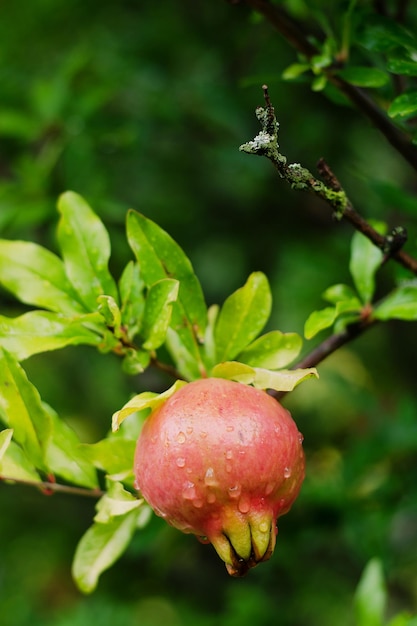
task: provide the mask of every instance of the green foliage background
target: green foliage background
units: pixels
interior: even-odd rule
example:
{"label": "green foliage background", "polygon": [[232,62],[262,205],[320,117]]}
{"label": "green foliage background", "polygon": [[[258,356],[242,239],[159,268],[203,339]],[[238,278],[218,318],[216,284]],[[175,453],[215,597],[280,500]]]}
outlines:
{"label": "green foliage background", "polygon": [[[220,302],[254,270],[263,270],[271,281],[275,304],[270,327],[300,333],[311,310],[322,307],[321,292],[335,282],[347,282],[351,229],[333,221],[317,199],[291,191],[275,174],[268,162],[239,153],[238,146],[259,131],[253,110],[262,100],[260,85],[267,81],[281,127],[280,142],[283,153],[313,170],[319,157],[325,156],[359,210],[367,216],[406,226],[413,245],[417,236],[415,175],[370,124],[350,107],[337,105],[303,81],[285,82],[280,76],[296,55],[264,21],[255,18],[247,9],[220,2],[135,2],[34,0],[30,3],[8,0],[1,7],[0,34],[2,40],[0,118],[0,233],[3,238],[32,240],[55,250],[56,196],[70,188],[85,196],[111,231],[113,269],[117,275],[130,257],[124,233],[126,210],[132,206],[158,223],[178,241],[191,259],[209,303]],[[213,550],[171,529],[157,518],[138,535],[122,559],[102,577],[97,593],[87,599],[79,594],[70,578],[70,563],[79,538],[91,522],[95,502],[57,494],[48,498],[29,488],[0,485],[0,612],[2,626],[83,626],[98,620],[102,626],[153,625],[317,625],[352,624],[353,593],[366,563],[375,556],[383,562],[389,593],[388,614],[417,609],[417,442],[415,378],[416,332],[414,326],[391,321],[334,354],[320,368],[320,382],[309,381],[285,399],[304,436],[309,472],[301,495],[289,516],[282,518],[275,556],[242,580],[229,579]],[[135,392],[166,389],[169,380],[153,371],[135,379],[124,376],[116,357],[80,347],[31,358],[24,366],[43,396],[88,441],[95,441],[109,430],[111,415]],[[381,294],[392,286],[395,269],[387,265],[378,281]],[[2,291],[2,312],[12,315],[25,309]],[[317,11],[327,3],[315,2]]]}

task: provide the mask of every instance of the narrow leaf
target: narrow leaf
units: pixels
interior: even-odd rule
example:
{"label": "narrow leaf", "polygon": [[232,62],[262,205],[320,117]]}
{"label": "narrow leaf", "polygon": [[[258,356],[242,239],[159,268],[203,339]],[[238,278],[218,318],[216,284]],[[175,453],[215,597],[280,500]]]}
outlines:
{"label": "narrow leaf", "polygon": [[27,304],[33,305],[53,311],[72,314],[86,312],[84,308],[66,275],[64,265],[61,259],[51,252],[35,243],[20,241],[12,241],[0,240],[0,283],[21,301]]}
{"label": "narrow leaf", "polygon": [[0,346],[4,348],[11,353],[20,361],[38,353],[59,349],[69,345],[85,344],[98,346],[104,338],[88,326],[97,327],[97,322],[102,324],[102,318],[97,314],[87,314],[70,318],[51,312],[31,311],[15,318],[0,316]]}
{"label": "narrow leaf", "polygon": [[179,288],[179,281],[172,279],[162,279],[151,286],[146,297],[145,310],[143,320],[143,324],[140,333],[144,340],[143,347],[147,350],[154,350],[161,346],[165,340],[172,313],[172,305],[177,299]]}
{"label": "narrow leaf", "polygon": [[336,307],[327,307],[321,310],[312,312],[308,318],[305,323],[304,332],[306,339],[311,339],[322,330],[331,327],[334,323],[337,317]]}
{"label": "narrow leaf", "polygon": [[[20,481],[40,482],[41,479],[33,464],[29,460],[23,450],[18,444],[11,440],[0,458],[0,477]],[[3,430],[0,434],[0,439],[2,433],[7,432]]]}
{"label": "narrow leaf", "polygon": [[77,547],[73,563],[72,571],[75,582],[83,593],[92,593],[97,586],[100,575],[112,565],[124,552],[131,540],[136,528],[138,517],[138,510],[133,510],[123,516],[113,518],[111,522],[105,524],[96,522],[90,527],[81,539]]}
{"label": "narrow leaf", "polygon": [[255,379],[256,374],[254,368],[244,363],[236,361],[229,361],[218,364],[214,367],[210,375],[217,378],[224,378],[230,380],[235,380],[235,381],[250,385]]}
{"label": "narrow leaf", "polygon": [[283,368],[293,361],[299,355],[302,345],[302,339],[297,333],[283,333],[279,331],[272,331],[258,338],[239,354],[239,360],[249,365],[273,370]]}
{"label": "narrow leaf", "polygon": [[[138,261],[144,282],[149,287],[161,279],[170,278],[179,281],[179,289],[177,301],[173,306],[167,345],[179,369],[185,375],[191,374],[190,378],[199,378],[205,367],[200,349],[207,321],[206,314],[206,307],[201,287],[188,258],[180,247],[166,232],[153,222],[137,212],[130,211],[127,220],[127,232],[129,243]],[[185,359],[177,360],[178,354],[177,347],[183,348],[180,353],[189,355],[190,359],[186,360],[187,374],[181,368]]]}
{"label": "narrow leaf", "polygon": [[13,436],[13,429],[9,428],[10,429],[5,429],[0,432],[0,462],[6,451],[9,446]]}
{"label": "narrow leaf", "polygon": [[124,437],[117,437],[111,436],[93,444],[81,444],[81,449],[84,457],[90,461],[96,467],[111,476],[119,475],[122,480],[133,473],[133,461],[136,445],[136,441],[132,439]]}
{"label": "narrow leaf", "polygon": [[382,70],[374,67],[356,66],[344,68],[337,73],[341,78],[354,85],[361,87],[375,88],[384,86],[389,80],[388,74]]}
{"label": "narrow leaf", "polygon": [[45,444],[45,460],[48,470],[69,482],[86,488],[93,489],[98,487],[98,483],[97,474],[94,466],[83,453],[79,438],[70,426],[60,419],[53,409],[43,403],[43,407],[51,419],[51,429],[49,437]]}
{"label": "narrow leaf", "polygon": [[132,340],[138,332],[141,325],[144,312],[145,302],[144,291],[145,285],[140,274],[140,269],[138,264],[130,261],[125,268],[119,282],[119,287],[121,302],[121,317],[123,326],[127,329],[127,336]]}
{"label": "narrow leaf", "polygon": [[123,420],[133,413],[147,409],[155,410],[159,405],[163,403],[180,388],[186,384],[186,382],[178,379],[168,390],[160,394],[149,392],[144,392],[135,396],[118,411],[113,414],[112,421],[112,427],[113,431],[117,431]]}
{"label": "narrow leaf", "polygon": [[61,215],[58,227],[58,240],[61,248],[67,275],[82,301],[89,311],[97,310],[97,297],[101,295],[111,295],[118,303],[118,294],[116,285],[108,269],[108,263],[110,255],[110,242],[108,233],[101,221],[82,197],[75,193],[68,191],[60,196],[58,203],[58,209]]}
{"label": "narrow leaf", "polygon": [[96,506],[97,513],[93,519],[97,522],[106,524],[112,522],[115,517],[119,517],[139,508],[144,504],[144,499],[139,499],[125,489],[122,483],[108,480],[108,488],[106,493],[98,502]]}
{"label": "narrow leaf", "polygon": [[414,92],[404,93],[394,99],[390,106],[388,110],[388,115],[391,117],[406,117],[417,114],[417,91],[412,91]]}
{"label": "narrow leaf", "polygon": [[251,367],[242,363],[233,361],[222,363],[213,368],[212,376],[216,377],[225,378],[256,387],[262,389],[274,389],[278,391],[292,391],[298,384],[307,379],[313,377],[318,377],[317,369],[313,368],[273,371],[262,368]]}
{"label": "narrow leaf", "polygon": [[375,309],[373,314],[375,318],[380,320],[397,319],[408,321],[413,321],[417,320],[417,285],[407,285],[399,287],[389,294]]}
{"label": "narrow leaf", "polygon": [[341,301],[351,300],[356,298],[359,308],[361,304],[356,295],[354,291],[350,286],[343,284],[335,284],[325,290],[325,291],[322,295],[323,299],[332,304],[336,304]]}
{"label": "narrow leaf", "polygon": [[272,304],[272,299],[268,280],[262,272],[255,272],[250,275],[245,285],[236,291],[226,299],[219,313],[215,330],[215,337],[218,361],[232,360],[254,340],[264,327],[269,318]]}
{"label": "narrow leaf", "polygon": [[44,461],[44,444],[50,436],[51,426],[50,416],[44,411],[38,391],[29,381],[23,368],[4,350],[0,348],[0,414],[6,426],[14,430],[14,439],[22,448],[30,462],[35,466],[41,469],[46,469]]}
{"label": "narrow leaf", "polygon": [[[381,250],[374,245],[371,241],[360,232],[356,232],[352,238],[350,263],[349,268],[357,290],[364,304],[371,303],[375,289],[375,273],[380,266],[383,258],[383,254]],[[380,224],[379,231],[384,228]]]}
{"label": "narrow leaf", "polygon": [[263,389],[272,389],[279,391],[290,392],[300,383],[310,378],[314,377],[318,378],[318,374],[316,368],[310,368],[290,370],[285,370],[273,371],[260,368],[255,368],[255,377],[253,384],[255,387]]}
{"label": "narrow leaf", "polygon": [[367,565],[363,573],[355,594],[355,606],[356,622],[357,626],[383,626],[386,601],[386,591],[381,562],[377,559],[372,559]]}

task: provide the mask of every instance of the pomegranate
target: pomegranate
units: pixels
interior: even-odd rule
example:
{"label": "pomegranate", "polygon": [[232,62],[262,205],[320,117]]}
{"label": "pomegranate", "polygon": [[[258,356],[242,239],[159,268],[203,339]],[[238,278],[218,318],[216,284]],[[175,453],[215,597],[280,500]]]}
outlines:
{"label": "pomegranate", "polygon": [[302,438],[289,412],[266,392],[240,383],[218,378],[208,378],[192,382],[180,388],[149,416],[138,439],[135,457],[136,486],[155,512],[181,531],[194,534],[204,543],[211,542],[232,576],[241,576],[258,563],[269,559],[274,550],[277,532],[276,519],[288,511],[299,493],[304,476],[304,455],[302,447]]}

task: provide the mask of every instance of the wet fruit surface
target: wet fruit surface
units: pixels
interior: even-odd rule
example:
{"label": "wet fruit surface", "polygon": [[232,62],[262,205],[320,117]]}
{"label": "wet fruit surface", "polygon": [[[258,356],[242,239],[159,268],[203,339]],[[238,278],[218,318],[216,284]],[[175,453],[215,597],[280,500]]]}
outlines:
{"label": "wet fruit surface", "polygon": [[138,441],[135,458],[136,486],[157,514],[165,518],[168,523],[185,532],[194,533],[202,541],[212,543],[231,575],[240,576],[257,563],[268,559],[274,550],[276,537],[276,519],[289,510],[299,492],[304,476],[304,456],[302,448],[302,437],[288,411],[265,392],[242,384],[218,378],[209,378],[192,382],[179,389],[161,406],[152,413],[146,421]]}

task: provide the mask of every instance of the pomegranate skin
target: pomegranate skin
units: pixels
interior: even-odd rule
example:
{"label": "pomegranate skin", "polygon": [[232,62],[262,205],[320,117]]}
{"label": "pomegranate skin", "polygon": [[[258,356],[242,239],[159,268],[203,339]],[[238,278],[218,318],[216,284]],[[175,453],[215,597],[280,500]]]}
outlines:
{"label": "pomegranate skin", "polygon": [[231,575],[242,576],[253,566],[270,558],[274,550],[277,531],[276,520],[290,509],[299,492],[304,477],[305,463],[301,435],[289,412],[264,391],[243,384],[219,378],[208,378],[192,382],[180,388],[147,418],[137,443],[134,468],[137,488],[156,513],[181,531],[195,534],[201,541],[212,543]]}

